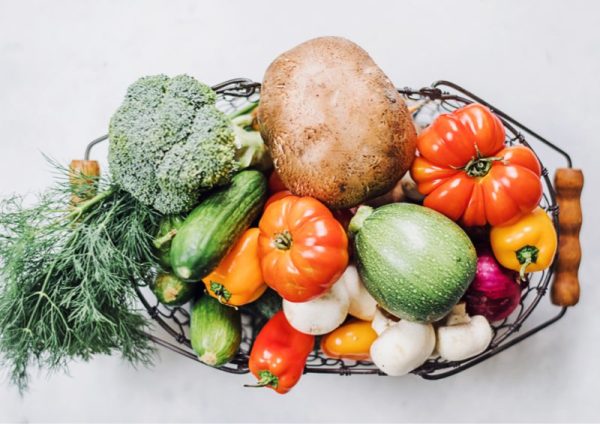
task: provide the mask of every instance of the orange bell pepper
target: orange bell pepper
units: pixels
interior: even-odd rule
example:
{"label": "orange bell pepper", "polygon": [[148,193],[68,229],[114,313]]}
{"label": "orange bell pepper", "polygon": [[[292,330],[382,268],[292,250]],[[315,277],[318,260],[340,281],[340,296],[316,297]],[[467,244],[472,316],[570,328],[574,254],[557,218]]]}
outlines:
{"label": "orange bell pepper", "polygon": [[539,207],[512,224],[493,227],[490,233],[490,240],[493,252],[499,263],[509,269],[519,271],[523,280],[525,273],[539,271],[549,268],[553,261],[557,247],[557,234],[552,221],[548,215],[542,208]]}
{"label": "orange bell pepper", "polygon": [[337,329],[323,337],[321,341],[321,348],[326,355],[333,358],[343,358],[355,360],[368,360],[370,357],[370,347],[377,337],[377,333],[372,328],[371,322],[358,320],[354,320],[337,328]]}
{"label": "orange bell pepper", "polygon": [[240,306],[253,302],[263,294],[267,287],[263,280],[258,253],[258,238],[260,233],[258,228],[249,228],[233,248],[221,261],[215,270],[202,280],[209,294],[218,299],[221,303],[232,306]]}

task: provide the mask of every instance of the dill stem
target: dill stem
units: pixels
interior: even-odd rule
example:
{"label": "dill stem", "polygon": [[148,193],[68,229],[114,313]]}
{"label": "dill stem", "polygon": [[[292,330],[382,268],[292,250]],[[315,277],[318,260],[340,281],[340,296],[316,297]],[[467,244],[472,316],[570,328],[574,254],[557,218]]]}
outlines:
{"label": "dill stem", "polygon": [[71,212],[66,216],[66,220],[75,220],[94,206],[113,194],[117,189],[113,187],[106,190],[100,193],[89,199],[82,202]]}
{"label": "dill stem", "polygon": [[[29,320],[26,327],[32,335],[33,333],[30,328],[31,324],[39,306],[43,296],[38,294],[36,303],[35,303],[34,307],[31,312]],[[37,293],[44,293],[45,295],[45,290],[48,282],[56,264],[59,259],[55,259],[51,265],[47,273],[41,288]]]}

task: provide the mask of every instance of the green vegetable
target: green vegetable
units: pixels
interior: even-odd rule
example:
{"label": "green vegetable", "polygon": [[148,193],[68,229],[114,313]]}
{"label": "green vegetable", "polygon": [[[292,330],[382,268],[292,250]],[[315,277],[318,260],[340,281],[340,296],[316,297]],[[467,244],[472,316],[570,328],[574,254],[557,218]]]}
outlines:
{"label": "green vegetable", "polygon": [[209,274],[233,246],[242,234],[259,215],[265,202],[267,186],[265,176],[257,170],[247,170],[241,172],[234,177],[230,186],[219,190],[208,197],[190,213],[172,241],[170,259],[175,274],[186,281],[198,281]]}
{"label": "green vegetable", "polygon": [[278,312],[282,309],[282,298],[277,294],[278,293],[269,287],[260,298],[253,302],[247,305],[245,305],[245,309],[256,315],[257,314],[261,317],[267,320],[271,318]]}
{"label": "green vegetable", "polygon": [[152,236],[156,231],[159,219],[158,213],[139,202],[127,193],[109,185],[106,181],[93,181],[99,185],[100,194],[67,210],[71,198],[68,170],[61,167],[59,181],[41,195],[34,206],[25,206],[22,198],[15,196],[0,202],[0,355],[3,367],[10,375],[10,379],[22,390],[27,387],[29,367],[36,365],[49,371],[65,368],[70,359],[89,360],[92,355],[118,353],[133,363],[148,363],[152,357],[152,347],[145,333],[148,321],[137,309],[137,299],[133,281],[146,275],[153,262],[151,247]]}
{"label": "green vegetable", "polygon": [[441,214],[425,207],[404,203],[396,203],[383,206],[375,210],[364,206],[360,208],[350,224],[350,230],[355,233],[354,240],[359,272],[365,286],[381,307],[397,317],[413,321],[428,322],[437,320],[448,314],[464,293],[475,275],[477,258],[472,242],[459,226]]}
{"label": "green vegetable", "polygon": [[167,270],[171,269],[170,254],[171,243],[178,230],[184,222],[184,218],[178,215],[170,215],[163,217],[160,223],[158,233],[153,243],[156,250],[157,257],[162,267]]}
{"label": "green vegetable", "polygon": [[159,273],[152,283],[151,287],[153,292],[161,303],[168,306],[179,306],[184,304],[191,300],[194,296],[194,294],[199,292],[199,285],[183,281],[176,276],[168,273]]}
{"label": "green vegetable", "polygon": [[204,296],[193,305],[190,324],[190,335],[192,347],[202,362],[208,365],[218,367],[230,361],[236,354],[241,343],[241,315],[237,310],[222,304],[216,299],[210,296]]}
{"label": "green vegetable", "polygon": [[181,75],[171,78],[164,75],[142,77],[129,87],[124,102],[112,117],[109,128],[109,165],[115,182],[141,202],[153,207],[163,214],[174,214],[189,211],[197,204],[202,193],[215,187],[228,184],[238,170],[263,161],[266,151],[257,132],[238,129],[226,115],[215,107],[216,95],[210,88],[189,76]]}

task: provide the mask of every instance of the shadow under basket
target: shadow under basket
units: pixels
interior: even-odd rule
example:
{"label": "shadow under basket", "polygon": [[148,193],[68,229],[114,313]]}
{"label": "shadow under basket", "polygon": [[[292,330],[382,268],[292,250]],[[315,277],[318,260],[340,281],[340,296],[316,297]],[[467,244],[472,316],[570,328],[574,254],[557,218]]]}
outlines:
{"label": "shadow under basket", "polygon": [[[417,125],[426,126],[442,113],[447,113],[474,102],[486,105],[501,119],[506,129],[506,145],[523,144],[537,152],[542,168],[543,197],[540,204],[550,215],[558,234],[559,224],[559,211],[555,191],[539,151],[545,145],[544,151],[559,155],[557,159],[566,161],[568,169],[572,167],[570,156],[560,148],[477,96],[457,85],[447,81],[438,81],[429,86],[416,91],[408,88],[397,89],[413,111],[413,117]],[[538,304],[545,298],[556,267],[557,258],[553,266],[545,271],[528,274],[518,308],[506,319],[492,324],[494,334],[492,342],[486,350],[477,356],[461,361],[450,362],[439,358],[429,360],[412,372],[426,379],[441,379],[461,372],[511,347],[556,322],[565,315],[567,307],[552,306],[543,311],[539,308],[540,313],[551,316],[537,317],[536,324],[520,331],[526,320],[531,317]],[[136,289],[140,300],[151,318],[163,328],[169,339],[147,334],[155,343],[193,360],[199,361],[192,349],[189,337],[189,326],[190,318],[188,306],[170,307],[160,304],[147,285],[137,282]],[[308,358],[304,373],[323,373],[344,375],[359,374],[385,375],[372,362],[329,358],[322,353],[317,342],[315,348]],[[233,79],[212,87],[218,95],[217,106],[226,113],[233,113],[260,99],[260,84],[247,79]],[[252,344],[265,319],[249,310],[241,307],[243,330],[241,347],[233,360],[217,369],[231,373],[242,374],[249,372],[248,360]],[[90,142],[84,157],[88,160],[93,146],[107,139],[106,135]]]}

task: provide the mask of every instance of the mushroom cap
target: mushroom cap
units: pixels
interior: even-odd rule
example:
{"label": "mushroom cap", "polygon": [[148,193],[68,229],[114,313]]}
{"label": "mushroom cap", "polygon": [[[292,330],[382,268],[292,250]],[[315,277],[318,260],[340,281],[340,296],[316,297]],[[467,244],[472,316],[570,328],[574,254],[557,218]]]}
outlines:
{"label": "mushroom cap", "polygon": [[371,346],[370,354],[373,361],[379,369],[391,376],[399,376],[407,374],[425,362],[432,353],[435,347],[435,332],[431,324],[426,324],[402,320],[383,331]]}

